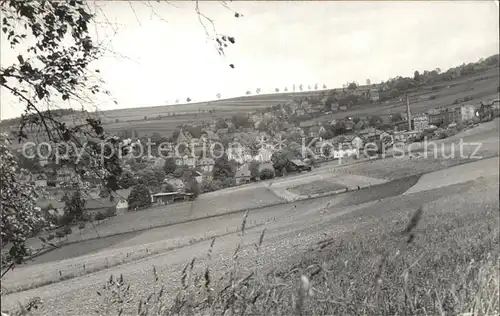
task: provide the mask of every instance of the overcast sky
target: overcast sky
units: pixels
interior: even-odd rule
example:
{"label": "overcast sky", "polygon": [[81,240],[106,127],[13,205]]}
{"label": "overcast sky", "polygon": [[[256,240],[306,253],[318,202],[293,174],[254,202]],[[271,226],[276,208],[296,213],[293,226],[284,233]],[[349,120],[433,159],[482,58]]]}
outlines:
{"label": "overcast sky", "polygon": [[[290,89],[293,84],[325,84],[329,87],[336,87],[353,80],[363,83],[368,79],[375,83],[396,76],[412,76],[415,70],[445,69],[465,62],[469,62],[498,53],[499,47],[499,17],[497,4],[492,1],[421,2],[233,2],[228,5],[244,17],[235,18],[234,13],[217,2],[200,2],[200,10],[214,21],[218,32],[236,37],[236,44],[228,47],[225,58],[218,55],[212,42],[208,40],[196,13],[194,3],[176,2],[171,4],[132,2],[97,2],[101,9],[100,19],[114,23],[119,32],[109,39],[109,30],[98,29],[99,40],[111,40],[110,49],[128,58],[108,57],[100,60],[96,66],[101,72],[118,104],[98,102],[103,110],[121,108],[173,104],[177,98],[182,103],[189,96],[194,102],[214,99],[218,92],[224,97],[243,96],[248,89],[253,92],[260,87],[263,93],[273,92],[276,87]],[[2,89],[2,118],[15,117],[23,111],[7,100]],[[16,52],[9,52],[9,47],[2,41],[2,67],[15,61]]]}

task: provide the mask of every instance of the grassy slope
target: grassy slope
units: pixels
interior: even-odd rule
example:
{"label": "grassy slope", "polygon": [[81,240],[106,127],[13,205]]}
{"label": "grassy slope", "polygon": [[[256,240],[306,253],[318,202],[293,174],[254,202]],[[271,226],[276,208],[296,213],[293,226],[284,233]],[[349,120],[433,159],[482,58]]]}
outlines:
{"label": "grassy slope", "polygon": [[[249,307],[248,313],[292,314],[296,306],[300,273],[308,276],[314,289],[314,296],[306,299],[302,307],[304,314],[340,314],[347,315],[370,314],[423,314],[436,315],[442,308],[448,315],[470,310],[470,304],[477,295],[476,290],[485,288],[484,282],[498,281],[494,274],[489,274],[488,265],[498,258],[498,180],[493,177],[467,183],[401,197],[387,198],[378,203],[351,208],[341,208],[335,203],[326,210],[320,205],[306,204],[293,216],[287,216],[288,220],[268,224],[263,246],[257,251],[252,244],[259,239],[261,229],[247,230],[240,256],[241,273],[247,275],[250,270],[255,272],[248,289],[252,295],[243,288],[238,289],[239,298],[232,304],[239,306],[245,305]],[[155,265],[160,281],[166,283],[167,294],[160,302],[170,302],[178,282],[178,276],[184,264],[194,256],[199,257],[195,271],[203,272],[205,264],[209,263],[213,289],[220,290],[229,280],[227,260],[241,241],[239,236],[220,237],[215,243],[211,260],[206,260],[206,252],[210,242],[193,245],[136,263],[96,273],[74,281],[66,281],[30,291],[3,297],[4,306],[12,306],[17,299],[23,301],[35,295],[40,296],[46,305],[37,315],[78,315],[91,312],[101,299],[95,294],[97,284],[106,282],[110,273],[124,273],[125,280],[130,283],[133,302],[125,306],[128,311],[137,310],[137,299],[145,298],[155,289],[151,266]],[[406,244],[405,239],[394,234],[404,229],[412,213],[422,204],[425,211],[415,231],[415,238],[411,244]],[[491,308],[497,308],[495,286],[493,282],[487,296],[481,298],[480,303],[491,303]],[[379,274],[382,281],[379,292],[374,285],[381,257],[387,258]],[[276,304],[267,298],[266,290],[282,292],[281,296],[275,296]],[[195,305],[205,298],[204,291],[193,296]],[[254,303],[250,302],[256,293],[261,293]],[[276,271],[265,278],[265,272]],[[221,297],[223,303],[229,298]]]}

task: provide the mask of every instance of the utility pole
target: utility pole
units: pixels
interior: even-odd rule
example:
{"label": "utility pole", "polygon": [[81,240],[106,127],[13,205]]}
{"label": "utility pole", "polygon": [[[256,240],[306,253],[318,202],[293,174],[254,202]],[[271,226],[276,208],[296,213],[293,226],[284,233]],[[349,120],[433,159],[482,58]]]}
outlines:
{"label": "utility pole", "polygon": [[406,95],[406,106],[407,114],[408,126],[408,130],[410,131],[412,130],[411,123],[411,116],[409,100],[408,95]]}

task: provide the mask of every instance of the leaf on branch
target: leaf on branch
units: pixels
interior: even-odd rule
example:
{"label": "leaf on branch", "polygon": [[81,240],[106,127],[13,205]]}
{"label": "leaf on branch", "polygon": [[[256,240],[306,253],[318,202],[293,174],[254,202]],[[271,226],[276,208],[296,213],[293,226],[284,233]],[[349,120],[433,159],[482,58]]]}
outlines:
{"label": "leaf on branch", "polygon": [[68,100],[69,98],[70,97],[66,94],[63,94],[62,97],[63,100]]}
{"label": "leaf on branch", "polygon": [[230,64],[229,66],[234,69],[234,64]]}
{"label": "leaf on branch", "polygon": [[235,12],[234,16],[237,18],[239,18],[241,15],[237,12]]}
{"label": "leaf on branch", "polygon": [[20,64],[24,64],[24,59],[22,55],[18,55],[17,58]]}
{"label": "leaf on branch", "polygon": [[46,93],[45,89],[43,89],[40,85],[36,85],[35,88],[35,92],[36,90],[37,95],[40,100],[43,99]]}

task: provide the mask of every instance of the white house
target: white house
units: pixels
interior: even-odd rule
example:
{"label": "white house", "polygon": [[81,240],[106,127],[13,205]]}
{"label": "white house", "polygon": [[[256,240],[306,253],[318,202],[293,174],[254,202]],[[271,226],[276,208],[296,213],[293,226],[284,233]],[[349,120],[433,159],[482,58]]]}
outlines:
{"label": "white house", "polygon": [[204,173],[208,173],[212,172],[215,162],[213,158],[203,157],[204,158],[200,158],[197,162],[197,167],[199,167],[203,174]]}
{"label": "white house", "polygon": [[334,147],[333,152],[333,158],[337,159],[345,157],[350,157],[355,155],[359,153],[358,149],[352,147],[350,144],[345,143],[338,146]]}
{"label": "white house", "polygon": [[124,198],[120,198],[116,205],[116,214],[118,215],[122,215],[127,211],[128,207],[128,203],[126,199]]}
{"label": "white house", "polygon": [[177,166],[181,166],[185,165],[194,168],[196,164],[196,158],[188,155],[184,155],[183,157],[178,157],[174,160]]}
{"label": "white house", "polygon": [[271,161],[271,157],[273,153],[272,146],[262,146],[259,150],[257,155],[253,158],[257,161],[262,163]]}

